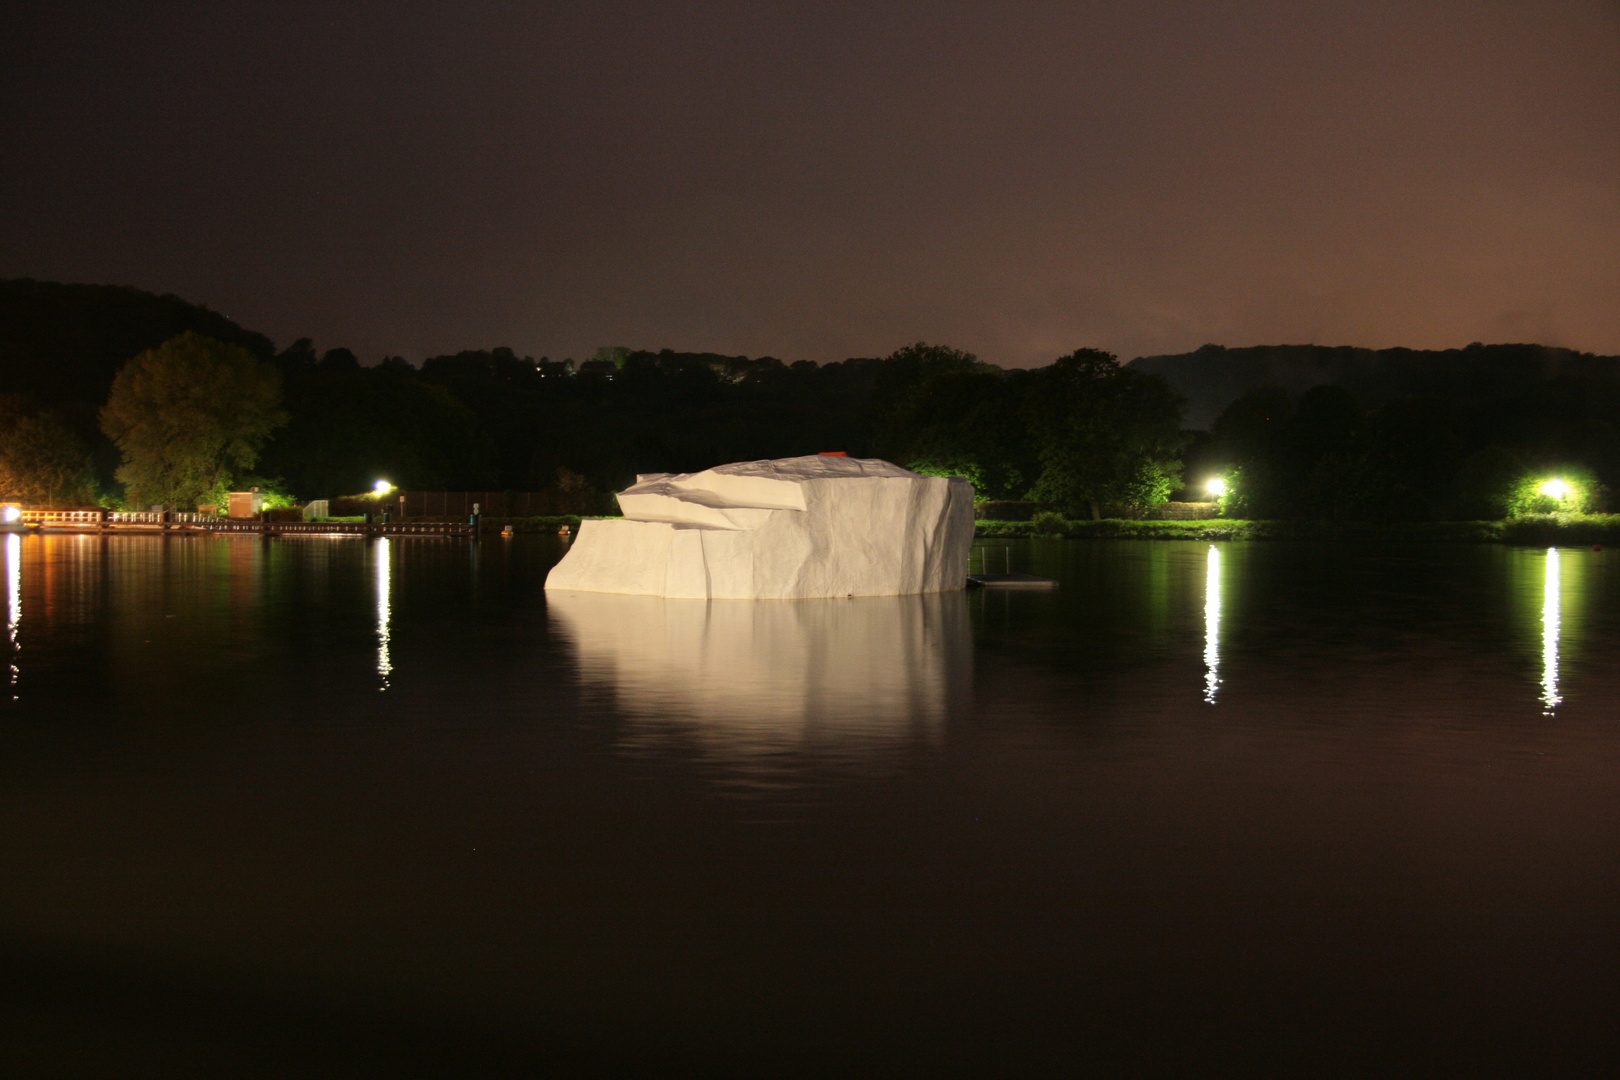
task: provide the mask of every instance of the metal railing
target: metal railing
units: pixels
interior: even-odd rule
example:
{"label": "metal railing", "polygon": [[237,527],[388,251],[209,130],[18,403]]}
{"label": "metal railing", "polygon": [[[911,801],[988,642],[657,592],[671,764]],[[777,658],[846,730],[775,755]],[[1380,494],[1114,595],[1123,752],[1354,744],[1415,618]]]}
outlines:
{"label": "metal railing", "polygon": [[463,522],[393,522],[389,523],[268,521],[221,518],[215,515],[191,512],[55,511],[20,511],[19,520],[44,526],[110,528],[133,526],[165,529],[179,527],[189,530],[216,533],[290,534],[329,535],[334,534],[471,536],[474,531],[470,524]]}
{"label": "metal railing", "polygon": [[473,528],[467,523],[416,523],[300,522],[261,522],[215,519],[211,524],[204,526],[204,531],[226,533],[257,533],[323,535],[344,534],[379,535],[472,535]]}
{"label": "metal railing", "polygon": [[92,525],[169,524],[200,525],[219,520],[214,515],[191,512],[172,511],[168,512],[145,511],[141,512],[117,511],[32,511],[24,510],[19,512],[19,519],[25,522],[48,524]]}
{"label": "metal railing", "polygon": [[104,518],[104,511],[34,511],[24,510],[19,512],[19,520],[26,522],[44,524],[97,524]]}

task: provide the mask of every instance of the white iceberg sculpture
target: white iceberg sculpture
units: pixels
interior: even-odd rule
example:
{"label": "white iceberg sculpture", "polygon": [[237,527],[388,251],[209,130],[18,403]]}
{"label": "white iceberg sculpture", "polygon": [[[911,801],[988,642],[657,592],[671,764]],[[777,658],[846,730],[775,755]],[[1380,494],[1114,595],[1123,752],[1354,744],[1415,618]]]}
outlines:
{"label": "white iceberg sculpture", "polygon": [[618,496],[624,519],[583,521],[570,550],[548,575],[546,589],[694,598],[803,598],[903,595],[962,589],[974,530],[973,487],[963,478],[925,477],[881,460],[815,455],[723,465],[696,473],[644,475]]}

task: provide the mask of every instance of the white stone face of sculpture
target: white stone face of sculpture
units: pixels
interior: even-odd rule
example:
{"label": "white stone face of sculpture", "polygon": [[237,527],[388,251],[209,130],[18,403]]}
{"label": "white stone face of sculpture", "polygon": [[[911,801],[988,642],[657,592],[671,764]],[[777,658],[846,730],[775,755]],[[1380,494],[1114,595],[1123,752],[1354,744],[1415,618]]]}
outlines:
{"label": "white stone face of sculpture", "polygon": [[817,455],[723,465],[693,474],[646,474],[618,496],[624,519],[583,521],[569,552],[549,573],[546,589],[696,598],[772,599],[901,595],[962,589],[974,525],[972,485],[962,478],[925,477],[881,460]]}

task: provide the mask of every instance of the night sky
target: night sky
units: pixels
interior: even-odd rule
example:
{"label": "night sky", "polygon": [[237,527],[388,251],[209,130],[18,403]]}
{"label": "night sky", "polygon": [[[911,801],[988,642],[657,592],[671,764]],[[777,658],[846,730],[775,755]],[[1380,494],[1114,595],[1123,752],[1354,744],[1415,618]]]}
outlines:
{"label": "night sky", "polygon": [[352,348],[367,362],[507,344],[524,354],[582,358],[601,344],[824,360],[884,354],[917,339],[954,345],[1006,366],[1041,364],[1083,345],[1133,356],[1222,344],[1314,343],[1438,348],[1526,340],[1620,354],[1620,4],[1609,2],[1013,2],[389,3],[36,4],[6,13],[0,40],[0,275],[131,285],[204,303],[285,344],[298,335]]}

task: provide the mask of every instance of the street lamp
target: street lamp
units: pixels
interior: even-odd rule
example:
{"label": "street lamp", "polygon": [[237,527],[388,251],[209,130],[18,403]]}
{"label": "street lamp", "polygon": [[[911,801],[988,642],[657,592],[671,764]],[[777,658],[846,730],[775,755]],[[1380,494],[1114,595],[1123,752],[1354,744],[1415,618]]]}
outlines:
{"label": "street lamp", "polygon": [[1543,482],[1538,489],[1539,493],[1562,502],[1570,492],[1570,485],[1562,479],[1554,478]]}
{"label": "street lamp", "polygon": [[1206,485],[1206,489],[1209,494],[1217,499],[1221,498],[1227,494],[1228,488],[1227,481],[1223,478],[1217,477],[1208,481]]}
{"label": "street lamp", "polygon": [[388,480],[378,479],[374,485],[374,491],[379,495],[386,494],[392,490],[393,486]]}

